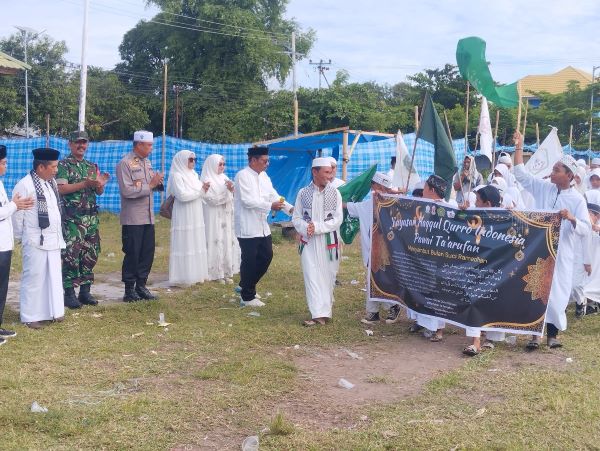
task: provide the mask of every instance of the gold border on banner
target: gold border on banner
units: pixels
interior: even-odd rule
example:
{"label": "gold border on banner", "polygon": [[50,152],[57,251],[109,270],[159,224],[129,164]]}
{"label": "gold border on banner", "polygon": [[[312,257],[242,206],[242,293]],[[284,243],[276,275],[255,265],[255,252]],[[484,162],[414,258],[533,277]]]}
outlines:
{"label": "gold border on banner", "polygon": [[[559,235],[560,231],[560,219],[559,222],[559,227],[557,228],[555,227],[553,222],[542,222],[532,219],[528,216],[523,214],[518,211],[512,210],[507,210],[515,217],[529,225],[535,226],[539,228],[546,229],[546,240],[547,248],[551,256],[555,259],[557,252],[554,245],[554,234]],[[541,213],[546,214],[556,215],[559,213]],[[556,229],[559,229],[557,234]],[[558,235],[556,240],[558,242]]]}

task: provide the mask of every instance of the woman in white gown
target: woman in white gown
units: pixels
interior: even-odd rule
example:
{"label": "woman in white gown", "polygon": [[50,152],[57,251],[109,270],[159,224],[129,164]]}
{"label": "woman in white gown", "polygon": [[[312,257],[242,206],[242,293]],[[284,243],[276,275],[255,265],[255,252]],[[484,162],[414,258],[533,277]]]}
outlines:
{"label": "woman in white gown", "polygon": [[233,195],[234,183],[224,174],[225,160],[221,155],[214,154],[207,157],[203,165],[200,181],[211,184],[205,196],[204,222],[206,229],[208,264],[208,280],[219,280],[223,283],[233,283],[232,276],[239,272],[241,254],[234,230]]}
{"label": "woman in white gown", "polygon": [[209,186],[201,182],[195,169],[196,157],[193,151],[181,150],[174,156],[168,179],[167,196],[171,195],[175,197],[171,222],[171,244],[169,262],[169,284],[174,285],[185,286],[208,280],[206,243],[203,213],[203,199],[206,195]]}

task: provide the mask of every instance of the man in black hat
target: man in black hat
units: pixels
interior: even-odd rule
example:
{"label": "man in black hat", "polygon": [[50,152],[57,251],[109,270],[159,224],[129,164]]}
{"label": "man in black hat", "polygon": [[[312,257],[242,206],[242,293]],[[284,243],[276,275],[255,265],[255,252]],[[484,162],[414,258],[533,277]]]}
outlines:
{"label": "man in black hat", "polygon": [[65,247],[62,231],[61,216],[61,203],[55,179],[57,171],[59,154],[57,150],[46,148],[34,149],[33,170],[16,184],[13,193],[25,198],[33,198],[33,208],[29,210],[19,210],[13,216],[14,237],[22,243],[23,264],[20,294],[20,311],[21,321],[31,328],[40,329],[50,320],[62,321],[64,317],[64,302],[62,285],[61,252]]}
{"label": "man in black hat", "polygon": [[271,232],[267,220],[268,212],[282,210],[291,215],[294,207],[286,202],[284,198],[276,192],[269,177],[265,172],[269,164],[268,147],[253,147],[248,150],[248,166],[237,173],[235,177],[234,208],[234,215],[235,231],[241,250],[240,282],[241,292],[241,304],[256,307],[265,306],[256,293],[256,286],[258,282],[267,271],[273,256]]}
{"label": "man in black hat", "polygon": [[[62,253],[62,265],[64,296],[65,306],[72,309],[80,308],[82,304],[91,305],[97,305],[98,301],[90,294],[90,287],[94,280],[93,268],[95,267],[100,250],[98,208],[95,196],[103,194],[105,185],[109,177],[107,173],[100,173],[96,164],[85,159],[89,139],[86,131],[76,131],[71,133],[69,142],[70,154],[59,162],[56,182],[64,203],[63,219],[66,247]],[[80,287],[79,296],[76,296],[75,289],[78,285]]]}
{"label": "man in black hat", "polygon": [[[0,325],[1,325],[7,294],[13,245],[14,245],[13,234],[13,230],[11,216],[18,210],[22,210],[31,209],[33,205],[33,198],[22,198],[17,192],[13,197],[12,201],[9,200],[2,182],[0,180]],[[7,168],[7,150],[4,145],[0,145],[0,176],[5,176]],[[0,346],[6,342],[6,338],[16,336],[16,332],[0,328]]]}

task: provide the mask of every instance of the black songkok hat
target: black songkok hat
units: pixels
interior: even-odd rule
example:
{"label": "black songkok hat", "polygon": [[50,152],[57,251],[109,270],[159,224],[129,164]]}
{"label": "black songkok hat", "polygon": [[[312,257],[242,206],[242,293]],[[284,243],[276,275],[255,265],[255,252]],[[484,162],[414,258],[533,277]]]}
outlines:
{"label": "black songkok hat", "polygon": [[6,146],[2,145],[0,145],[0,160],[6,158],[7,154],[7,150]]}
{"label": "black songkok hat", "polygon": [[60,152],[54,149],[50,148],[37,148],[32,151],[35,160],[50,161],[54,161],[59,160]]}
{"label": "black songkok hat", "polygon": [[600,216],[600,206],[596,204],[590,203],[588,203],[587,206],[588,210],[596,214],[599,214]]}
{"label": "black songkok hat", "polygon": [[433,174],[427,179],[426,183],[431,187],[431,188],[440,198],[444,198],[445,196],[448,184],[444,179],[437,175]]}
{"label": "black songkok hat", "polygon": [[269,151],[268,147],[264,146],[260,146],[256,147],[253,147],[248,149],[248,157],[267,155]]}
{"label": "black songkok hat", "polygon": [[490,201],[492,207],[500,207],[501,199],[500,191],[496,187],[492,185],[486,185],[478,190],[477,192],[480,196],[484,202]]}

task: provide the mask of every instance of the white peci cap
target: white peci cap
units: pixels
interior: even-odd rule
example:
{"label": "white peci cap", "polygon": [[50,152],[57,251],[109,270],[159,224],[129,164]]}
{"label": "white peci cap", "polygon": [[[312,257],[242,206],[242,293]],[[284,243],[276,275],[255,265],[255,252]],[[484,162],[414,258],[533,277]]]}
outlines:
{"label": "white peci cap", "polygon": [[325,157],[319,157],[312,160],[312,164],[311,166],[312,168],[323,167],[329,167],[331,166],[329,158]]}
{"label": "white peci cap", "polygon": [[133,141],[136,142],[146,142],[153,143],[153,134],[152,132],[141,130],[143,131],[136,131],[134,134]]}

